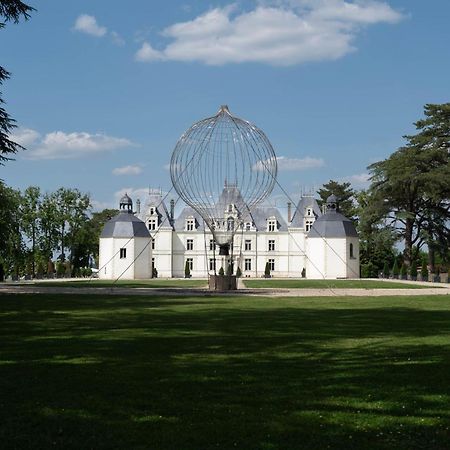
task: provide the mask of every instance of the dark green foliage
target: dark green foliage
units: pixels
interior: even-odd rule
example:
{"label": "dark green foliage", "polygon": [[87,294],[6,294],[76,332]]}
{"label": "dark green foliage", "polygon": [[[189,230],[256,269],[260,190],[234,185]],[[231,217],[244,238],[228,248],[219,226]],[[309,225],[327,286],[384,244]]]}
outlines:
{"label": "dark green foliage", "polygon": [[372,164],[369,168],[372,175],[370,191],[373,198],[372,209],[391,226],[395,227],[405,244],[404,257],[407,266],[418,256],[419,251],[423,245],[428,244],[431,270],[434,270],[434,252],[441,252],[444,259],[449,259],[450,237],[450,205],[448,201],[450,197],[450,127],[450,103],[438,105],[427,104],[424,109],[425,119],[416,121],[417,135],[405,136],[406,145],[400,148],[385,160]]}
{"label": "dark green foliage", "polygon": [[223,267],[220,267],[218,274],[218,275],[222,276],[226,275],[225,274]]}
{"label": "dark green foliage", "polygon": [[329,196],[333,194],[338,198],[338,204],[339,212],[348,218],[354,220],[356,219],[355,200],[355,191],[351,187],[351,183],[347,182],[342,183],[332,180],[328,181],[330,182],[324,184],[322,188],[317,191],[317,192],[320,197],[318,201],[319,206],[322,206],[326,201]]}
{"label": "dark green foliage", "polygon": [[64,276],[65,272],[65,268],[64,264],[60,261],[58,260],[56,263],[56,275],[58,278],[62,278]]}
{"label": "dark green foliage", "polygon": [[320,280],[298,279],[246,279],[243,280],[246,287],[252,288],[297,289],[376,289],[389,289],[393,288],[398,289],[420,289],[424,287],[414,283],[408,284],[391,281],[375,280],[362,280],[358,279],[350,280]]}
{"label": "dark green foliage", "polygon": [[231,276],[233,273],[233,263],[232,265],[231,263],[227,265],[227,268],[226,275]]}
{"label": "dark green foliage", "polygon": [[417,264],[416,260],[414,260],[411,265],[410,270],[410,275],[412,279],[416,279],[418,274],[417,265]]}
{"label": "dark green foliage", "polygon": [[265,277],[270,277],[270,266],[269,262],[266,262],[264,273]]}
{"label": "dark green foliage", "polygon": [[383,268],[383,276],[384,278],[388,278],[390,274],[389,264],[388,261],[385,261]]}
{"label": "dark green foliage", "polygon": [[160,450],[239,449],[290,449],[379,450],[448,449],[449,386],[450,358],[448,340],[450,325],[450,296],[311,298],[208,297],[112,296],[94,295],[65,296],[47,295],[2,295],[0,305],[1,395],[0,422],[1,446],[5,449],[156,449]]}
{"label": "dark green foliage", "polygon": [[398,277],[399,273],[399,270],[397,258],[396,259],[395,257],[394,262],[392,269],[392,274],[394,277]]}
{"label": "dark green foliage", "polygon": [[428,281],[428,277],[429,273],[428,271],[427,262],[424,260],[422,263],[421,272],[422,280],[424,281]]}
{"label": "dark green foliage", "polygon": [[189,262],[186,260],[185,264],[185,268],[184,272],[185,274],[185,278],[190,278],[191,274]]}
{"label": "dark green foliage", "polygon": [[407,268],[405,264],[402,264],[401,268],[400,269],[400,274],[402,278],[406,278],[407,272]]}
{"label": "dark green foliage", "polygon": [[242,272],[239,266],[238,265],[236,272],[236,277],[239,278],[242,276]]}
{"label": "dark green foliage", "polygon": [[[5,161],[12,159],[7,156],[17,153],[23,147],[10,139],[9,136],[16,126],[15,120],[11,118],[3,106],[5,102],[2,97],[2,93],[0,90],[0,165],[3,165]],[[18,23],[21,18],[26,20],[30,17],[30,13],[35,9],[18,0],[0,0],[0,30],[4,27],[6,22]],[[0,88],[5,80],[6,80],[10,77],[10,73],[0,66]]]}
{"label": "dark green foliage", "polygon": [[155,266],[154,268],[153,266],[152,271],[152,278],[157,278],[158,276],[158,272]]}

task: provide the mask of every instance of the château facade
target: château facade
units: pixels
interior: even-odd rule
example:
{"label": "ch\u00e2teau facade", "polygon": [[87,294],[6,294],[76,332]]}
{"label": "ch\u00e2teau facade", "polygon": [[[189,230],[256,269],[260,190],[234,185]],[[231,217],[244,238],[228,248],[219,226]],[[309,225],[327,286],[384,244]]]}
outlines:
{"label": "ch\u00e2teau facade", "polygon": [[[246,216],[242,228],[236,232],[231,252],[234,270],[239,266],[243,277],[263,277],[268,263],[272,277],[341,278],[359,278],[359,245],[357,233],[351,221],[338,212],[337,198],[330,196],[323,213],[312,195],[302,195],[296,206],[288,202],[286,218],[277,207],[260,206]],[[154,267],[159,277],[184,277],[186,264],[190,270],[190,275],[195,278],[203,278],[228,266],[230,256],[220,256],[212,235],[197,212],[187,205],[176,216],[174,200],[167,206],[160,191],[151,190],[141,206],[140,200],[136,202],[136,213],[132,212],[132,200],[126,195],[121,201],[121,213],[105,225],[100,241],[100,266],[99,277],[104,278],[150,278]],[[234,206],[233,196],[241,196],[236,186],[225,186],[230,212]],[[138,220],[142,225],[127,226],[119,223],[124,220],[128,223]],[[107,269],[101,265],[111,266],[116,264],[119,270]],[[125,228],[127,232],[122,236],[116,231]],[[123,204],[127,209],[127,214],[132,214],[133,219],[123,211]],[[132,237],[133,229],[137,232],[136,239]],[[127,252],[125,244],[133,249]],[[143,247],[146,238],[148,245]]]}

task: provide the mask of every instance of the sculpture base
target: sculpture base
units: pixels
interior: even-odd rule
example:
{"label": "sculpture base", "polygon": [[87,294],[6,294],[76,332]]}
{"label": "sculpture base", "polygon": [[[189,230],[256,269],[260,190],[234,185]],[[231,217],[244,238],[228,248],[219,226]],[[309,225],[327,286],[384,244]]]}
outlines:
{"label": "sculpture base", "polygon": [[209,290],[214,291],[222,291],[237,290],[237,279],[235,275],[211,275],[209,278]]}

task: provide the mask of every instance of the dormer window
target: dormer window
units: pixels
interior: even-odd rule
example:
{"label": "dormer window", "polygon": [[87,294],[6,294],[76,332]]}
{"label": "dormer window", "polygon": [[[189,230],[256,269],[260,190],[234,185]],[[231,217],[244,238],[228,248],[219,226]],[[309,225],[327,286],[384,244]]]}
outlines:
{"label": "dormer window", "polygon": [[187,219],[186,220],[186,231],[194,231],[195,229],[195,219],[193,218],[189,218]]}
{"label": "dormer window", "polygon": [[267,229],[269,232],[273,232],[277,231],[277,223],[276,219],[269,219],[268,222]]}
{"label": "dormer window", "polygon": [[253,225],[249,222],[248,221],[245,225],[245,230],[247,231],[251,231],[251,226]]}
{"label": "dormer window", "polygon": [[157,224],[158,220],[156,219],[150,219],[148,223],[148,227],[150,231],[153,231],[157,229],[158,223]]}
{"label": "dormer window", "polygon": [[227,231],[232,231],[234,230],[235,222],[233,218],[228,218],[227,221]]}
{"label": "dormer window", "polygon": [[314,222],[315,221],[310,220],[306,220],[305,223],[305,231],[308,232],[309,232]]}
{"label": "dormer window", "polygon": [[233,204],[229,204],[231,205],[228,205],[228,212],[231,213],[232,213],[234,209],[234,205]]}
{"label": "dormer window", "polygon": [[307,208],[306,213],[307,216],[311,216],[313,215],[313,211],[312,208]]}
{"label": "dormer window", "polygon": [[151,214],[149,215],[154,215],[156,212],[156,208],[154,207],[150,207],[149,213]]}

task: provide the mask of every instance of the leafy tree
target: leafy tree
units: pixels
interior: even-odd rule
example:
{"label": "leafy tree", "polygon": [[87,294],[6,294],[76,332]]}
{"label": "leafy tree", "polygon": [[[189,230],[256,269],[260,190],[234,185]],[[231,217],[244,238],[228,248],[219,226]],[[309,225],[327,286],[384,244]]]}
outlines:
{"label": "leafy tree", "polygon": [[46,193],[43,197],[39,210],[40,228],[39,245],[41,254],[49,261],[51,260],[53,251],[57,249],[59,240],[57,218],[57,208],[55,195],[53,194]]}
{"label": "leafy tree", "polygon": [[422,280],[424,281],[428,281],[428,277],[429,273],[428,271],[427,262],[424,260],[423,260],[421,268],[421,272]]}
{"label": "leafy tree", "polygon": [[394,228],[387,226],[383,219],[378,212],[377,200],[370,192],[362,190],[357,195],[357,206],[355,210],[358,220],[357,228],[360,241],[360,262],[362,267],[370,268],[370,277],[376,277],[383,270],[384,275],[389,277],[389,270],[384,271],[384,265],[388,263],[388,267],[392,266],[395,255],[395,243],[397,240],[397,234]]}
{"label": "leafy tree", "polygon": [[388,278],[390,274],[389,265],[388,261],[385,261],[383,268],[383,277]]}
{"label": "leafy tree", "polygon": [[[9,139],[11,132],[16,126],[15,121],[7,112],[3,106],[5,103],[2,97],[2,93],[0,90],[0,165],[4,164],[4,162],[10,159],[7,155],[15,154],[18,150],[23,149],[23,147]],[[32,11],[35,9],[18,0],[0,0],[0,29],[6,25],[6,22],[18,23],[21,18],[28,20]],[[10,73],[0,65],[0,86],[10,77]]]}
{"label": "leafy tree", "polygon": [[450,152],[450,103],[440,105],[425,105],[425,118],[415,123],[418,133],[412,136],[405,136],[407,143],[385,160],[373,164],[369,167],[372,182],[370,190],[375,200],[380,218],[384,218],[388,224],[396,228],[405,245],[404,254],[405,263],[409,266],[424,244],[428,244],[430,251],[430,265],[434,270],[433,250],[439,242],[447,243],[443,247],[448,255],[450,208]]}
{"label": "leafy tree", "polygon": [[338,200],[339,210],[343,215],[350,219],[355,220],[356,216],[355,203],[355,191],[351,187],[351,183],[347,182],[341,183],[331,180],[324,184],[322,188],[317,191],[317,192],[320,197],[318,201],[320,207],[325,204],[328,197],[333,194],[337,197]]}
{"label": "leafy tree", "polygon": [[22,196],[21,213],[21,225],[26,237],[31,241],[31,250],[30,254],[31,260],[31,270],[33,275],[35,274],[36,256],[36,251],[37,243],[40,232],[40,213],[41,195],[40,188],[35,186],[29,186],[24,192]]}
{"label": "leafy tree", "polygon": [[18,276],[24,268],[25,262],[25,248],[20,228],[20,211],[21,197],[20,192],[9,187],[0,181],[0,260],[1,272]]}

